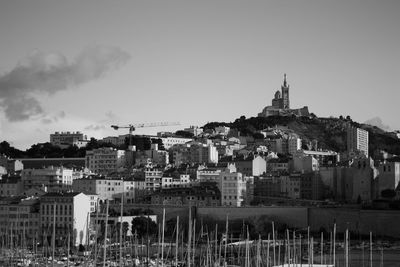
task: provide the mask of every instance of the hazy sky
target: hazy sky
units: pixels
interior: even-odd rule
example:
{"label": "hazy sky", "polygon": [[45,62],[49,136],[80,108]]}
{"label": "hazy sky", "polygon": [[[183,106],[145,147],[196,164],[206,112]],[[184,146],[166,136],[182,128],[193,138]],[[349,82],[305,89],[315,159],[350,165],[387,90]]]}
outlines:
{"label": "hazy sky", "polygon": [[[247,117],[256,116],[266,105],[270,105],[274,92],[280,88],[284,73],[287,73],[292,108],[306,106],[318,116],[347,115],[360,122],[378,116],[393,129],[400,129],[399,111],[400,87],[397,79],[400,75],[400,0],[358,1],[237,1],[233,0],[191,1],[150,0],[134,1],[59,1],[49,0],[13,1],[0,1],[0,137],[20,148],[27,148],[33,143],[49,141],[49,133],[56,131],[80,131],[97,138],[126,132],[112,130],[109,125],[164,121],[181,121],[181,127],[166,127],[162,129],[173,131],[189,125],[202,125],[208,121],[232,121],[243,114]],[[154,133],[155,129],[143,128],[136,133]]]}

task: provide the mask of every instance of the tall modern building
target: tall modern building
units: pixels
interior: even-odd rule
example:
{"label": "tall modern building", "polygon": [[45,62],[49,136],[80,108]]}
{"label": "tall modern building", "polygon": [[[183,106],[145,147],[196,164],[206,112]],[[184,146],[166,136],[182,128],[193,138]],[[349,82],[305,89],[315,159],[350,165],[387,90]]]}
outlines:
{"label": "tall modern building", "polygon": [[356,127],[350,126],[349,126],[347,130],[347,151],[350,153],[357,153],[357,152],[361,153],[367,157],[368,157],[368,146],[369,138],[368,131]]}

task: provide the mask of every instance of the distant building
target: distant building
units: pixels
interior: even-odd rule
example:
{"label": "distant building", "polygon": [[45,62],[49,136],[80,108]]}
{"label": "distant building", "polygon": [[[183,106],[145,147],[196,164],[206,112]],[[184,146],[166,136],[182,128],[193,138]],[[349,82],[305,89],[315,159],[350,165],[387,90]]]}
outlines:
{"label": "distant building", "polygon": [[296,135],[290,135],[288,139],[288,152],[290,155],[294,155],[297,151],[301,149],[302,144],[302,140]]}
{"label": "distant building", "polygon": [[369,136],[368,131],[362,129],[357,127],[349,126],[347,130],[347,149],[349,153],[353,153],[360,152],[366,157],[368,157],[369,140]]}
{"label": "distant building", "polygon": [[25,232],[26,244],[30,244],[34,239],[37,241],[39,236],[36,234],[39,232],[40,226],[39,199],[36,197],[11,197],[11,198],[0,199],[0,231],[2,234],[9,233],[13,232],[16,236],[21,235]]}
{"label": "distant building", "polygon": [[75,145],[80,148],[80,147],[84,147],[88,144],[87,136],[82,133],[78,131],[79,132],[55,132],[54,134],[50,134],[50,143],[55,146],[57,146],[61,148],[67,148],[67,147]]}
{"label": "distant building", "polygon": [[55,239],[57,245],[64,245],[69,235],[70,235],[72,243],[76,246],[80,244],[86,244],[88,235],[87,230],[90,223],[90,197],[82,193],[73,192],[63,193],[55,193],[47,193],[40,198],[40,229],[41,240],[47,238],[47,240],[51,240],[53,231],[52,230],[55,222]]}
{"label": "distant building", "polygon": [[318,170],[319,168],[319,163],[317,159],[316,159],[311,155],[301,154],[299,153],[295,155],[291,161],[292,166],[291,170],[297,172],[313,172]]}
{"label": "distant building", "polygon": [[379,166],[378,168],[379,172],[378,181],[378,191],[379,197],[381,196],[381,192],[384,190],[394,190],[399,186],[400,180],[400,162],[391,161],[387,161]]}
{"label": "distant building", "polygon": [[20,176],[13,176],[9,177],[4,177],[4,178],[0,180],[0,197],[2,197],[19,196],[24,190],[23,184]]}
{"label": "distant building", "polygon": [[197,126],[190,126],[189,128],[185,128],[182,130],[193,134],[193,136],[198,136],[203,133],[203,129]]}
{"label": "distant building", "polygon": [[218,163],[218,150],[214,145],[210,144],[205,144],[198,142],[191,142],[184,145],[176,145],[171,148],[170,152],[172,155],[173,162],[176,166],[184,163],[188,163],[193,164],[197,163],[201,164],[206,163]]}
{"label": "distant building", "polygon": [[216,185],[212,183],[203,183],[202,185],[185,188],[179,188],[163,189],[152,194],[151,199],[151,203],[153,204],[176,205],[181,206],[179,205],[204,206],[221,206],[221,195],[220,191]]}
{"label": "distant building", "polygon": [[180,144],[184,144],[193,140],[192,138],[174,137],[162,137],[152,136],[150,137],[157,138],[161,139],[165,149],[167,150],[171,148],[173,145]]}
{"label": "distant building", "polygon": [[220,179],[221,203],[224,206],[232,206],[239,207],[244,205],[247,195],[246,188],[247,190],[247,183],[245,178],[243,174],[238,172],[232,173],[228,171],[220,173],[221,178]]}
{"label": "distant building", "polygon": [[145,171],[145,178],[146,190],[151,191],[155,191],[162,188],[162,181],[163,173],[161,170],[149,168],[146,168]]}
{"label": "distant building", "polygon": [[269,173],[273,172],[272,173],[278,172],[279,173],[288,173],[289,171],[289,164],[288,159],[276,158],[269,158],[267,162],[267,172]]}
{"label": "distant building", "polygon": [[88,177],[90,178],[85,178],[74,180],[73,184],[73,188],[74,192],[82,192],[89,196],[97,195],[101,204],[105,200],[109,200],[115,202],[121,202],[122,194],[124,203],[130,204],[132,203],[136,203],[139,196],[142,196],[145,189],[145,181],[126,180],[96,177]]}
{"label": "distant building", "polygon": [[0,167],[4,167],[5,168],[5,172],[9,174],[14,174],[17,172],[18,172],[24,168],[24,166],[22,162],[20,160],[16,159],[12,159],[4,155],[0,155]]}
{"label": "distant building", "polygon": [[230,128],[231,127],[222,126],[218,126],[214,128],[216,134],[223,135],[223,136],[227,136],[229,134]]}
{"label": "distant building", "polygon": [[301,176],[299,175],[283,175],[280,177],[281,183],[281,190],[282,196],[292,199],[300,199],[301,197]]}
{"label": "distant building", "polygon": [[52,166],[57,167],[64,167],[74,169],[84,169],[85,167],[85,158],[20,158],[19,161],[21,161],[25,169],[36,169],[47,168]]}
{"label": "distant building", "polygon": [[237,172],[239,172],[247,176],[259,176],[266,172],[267,168],[267,163],[265,159],[263,157],[259,156],[254,156],[256,157],[245,160],[239,160],[234,162],[235,165],[237,169]]}
{"label": "distant building", "polygon": [[49,167],[42,169],[25,169],[21,171],[21,178],[23,185],[24,190],[35,188],[46,188],[47,190],[52,192],[57,191],[64,191],[71,190],[73,181],[75,177],[74,175],[74,171],[71,169],[60,167]]}
{"label": "distant building", "polygon": [[272,106],[268,106],[263,109],[261,113],[258,114],[258,117],[279,116],[289,116],[293,115],[300,116],[309,116],[308,107],[304,107],[299,109],[290,109],[289,86],[286,80],[286,75],[285,73],[283,84],[281,87],[281,92],[279,91],[276,92],[273,100],[272,101]]}
{"label": "distant building", "polygon": [[197,170],[196,173],[196,181],[200,183],[207,182],[214,182],[219,185],[220,185],[221,173],[225,171],[232,172],[237,172],[237,169],[235,165],[230,163],[226,166],[215,166],[215,167],[200,165]]}
{"label": "distant building", "polygon": [[335,166],[340,161],[340,157],[338,153],[333,151],[313,150],[298,150],[294,155],[294,157],[298,157],[311,156],[315,158],[318,162],[319,166]]}
{"label": "distant building", "polygon": [[169,162],[169,154],[167,151],[158,149],[158,144],[151,144],[151,148],[150,150],[138,151],[134,152],[135,164],[137,166],[142,166],[146,165],[149,161],[153,163],[152,164],[156,165],[165,166],[170,163]]}
{"label": "distant building", "polygon": [[190,175],[188,174],[179,174],[179,177],[167,176],[163,176],[161,180],[161,188],[163,189],[172,188],[185,187],[189,187],[190,185]]}
{"label": "distant building", "polygon": [[86,167],[92,172],[96,174],[102,175],[106,175],[120,171],[124,169],[127,164],[124,150],[119,150],[112,148],[106,147],[96,149],[87,151],[86,152]]}
{"label": "distant building", "polygon": [[264,203],[268,202],[268,199],[272,197],[281,197],[281,180],[280,175],[268,174],[264,174],[264,175],[257,177],[255,177],[254,182],[254,201],[257,203]]}
{"label": "distant building", "polygon": [[346,200],[353,202],[357,202],[359,200],[366,202],[370,201],[374,198],[373,189],[373,181],[377,178],[378,174],[378,170],[374,167],[374,161],[370,158],[362,158],[353,160],[350,168],[345,171],[344,189],[345,195]]}

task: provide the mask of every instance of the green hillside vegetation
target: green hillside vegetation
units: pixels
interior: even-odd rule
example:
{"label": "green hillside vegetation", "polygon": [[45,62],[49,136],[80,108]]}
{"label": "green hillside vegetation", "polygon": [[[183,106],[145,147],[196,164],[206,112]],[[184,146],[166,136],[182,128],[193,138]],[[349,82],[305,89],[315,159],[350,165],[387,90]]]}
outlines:
{"label": "green hillside vegetation", "polygon": [[[91,150],[103,147],[110,147],[124,150],[128,148],[129,142],[128,137],[125,141],[125,144],[119,146],[115,146],[109,143],[100,142],[94,138],[91,138],[86,147],[79,148],[76,146],[70,146],[66,148],[62,148],[55,146],[48,142],[35,144],[28,149],[24,151],[17,149],[12,146],[6,141],[0,142],[0,153],[7,156],[11,158],[70,158],[85,157],[87,150]],[[151,143],[157,143],[160,150],[164,150],[165,149],[161,139],[157,138],[151,138],[143,136],[133,136],[131,141],[132,145],[136,146],[138,151],[147,150],[151,149]]]}
{"label": "green hillside vegetation", "polygon": [[252,136],[258,131],[268,128],[283,126],[288,128],[288,131],[296,133],[305,141],[310,141],[314,140],[318,141],[318,147],[339,152],[346,152],[346,128],[351,125],[367,130],[369,133],[369,153],[372,155],[375,150],[384,150],[391,154],[400,155],[400,140],[393,135],[376,127],[368,125],[360,124],[351,120],[349,116],[345,118],[341,116],[338,118],[333,117],[327,118],[319,118],[312,114],[310,117],[304,117],[290,116],[284,117],[280,116],[262,117],[252,117],[247,119],[243,116],[230,123],[222,122],[211,122],[204,125],[203,129],[212,129],[218,126],[226,126],[236,129],[244,136]]}

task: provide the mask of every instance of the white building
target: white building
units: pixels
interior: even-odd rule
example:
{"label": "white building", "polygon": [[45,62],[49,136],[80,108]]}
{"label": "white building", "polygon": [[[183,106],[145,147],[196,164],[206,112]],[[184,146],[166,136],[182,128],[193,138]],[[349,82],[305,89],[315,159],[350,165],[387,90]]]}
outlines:
{"label": "white building", "polygon": [[184,144],[193,140],[192,138],[174,137],[160,137],[154,136],[151,138],[157,138],[161,139],[165,149],[167,150],[173,146],[174,145],[180,144]]}
{"label": "white building", "polygon": [[355,127],[350,126],[347,130],[347,149],[349,153],[360,152],[366,156],[364,157],[368,157],[369,139],[369,135],[368,131]]}
{"label": "white building", "polygon": [[245,177],[240,173],[236,172],[232,173],[228,171],[220,172],[220,186],[219,186],[221,193],[221,204],[224,206],[232,206],[239,207],[243,205],[247,195],[246,191],[247,187],[247,183]]}
{"label": "white building", "polygon": [[55,193],[47,193],[40,198],[40,232],[42,239],[46,237],[51,237],[53,232],[53,226],[55,223],[55,237],[57,245],[65,245],[65,243],[68,238],[68,234],[70,234],[72,244],[76,246],[80,244],[86,245],[88,235],[87,233],[88,225],[90,225],[90,197],[82,193],[73,192],[63,193]]}
{"label": "white building", "polygon": [[224,136],[228,135],[229,131],[230,131],[230,127],[222,126],[218,126],[214,128],[216,134],[224,135]]}
{"label": "white building", "polygon": [[72,145],[75,145],[79,147],[84,147],[88,144],[87,136],[82,133],[78,131],[79,132],[55,132],[54,134],[50,134],[50,142],[52,145],[57,146],[61,148],[66,148]]}
{"label": "white building", "polygon": [[123,170],[125,166],[127,166],[125,151],[123,150],[119,150],[112,148],[105,147],[101,148],[95,149],[86,152],[85,166],[92,172],[96,174],[105,175]]}
{"label": "white building", "polygon": [[146,169],[145,170],[145,176],[146,190],[153,191],[160,189],[162,186],[162,180],[163,172],[160,170],[148,168]]}
{"label": "white building", "polygon": [[178,178],[172,177],[162,177],[161,184],[162,189],[172,188],[183,187],[189,187],[190,185],[190,175],[188,174],[180,174]]}
{"label": "white building", "polygon": [[293,135],[293,134],[289,136],[288,141],[288,153],[292,155],[294,155],[297,151],[301,149],[302,142],[300,138],[296,135]]}
{"label": "white building", "polygon": [[50,167],[42,169],[25,169],[21,171],[21,179],[23,184],[24,190],[32,188],[47,188],[48,191],[52,191],[69,190],[72,188],[72,184],[75,177],[73,170],[62,167]]}
{"label": "white building", "polygon": [[247,176],[259,176],[265,173],[267,169],[267,164],[266,160],[262,157],[261,156],[257,156],[252,159],[238,161],[234,161],[238,172],[242,173]]}
{"label": "white building", "polygon": [[[142,195],[142,193],[145,189],[145,185],[144,181],[123,180],[113,179],[107,179],[96,177],[91,178],[86,178],[74,180],[73,187],[74,192],[82,192],[90,196],[98,196],[100,204],[107,199],[107,200],[120,202],[123,194],[123,201],[128,204],[136,202],[138,196]],[[91,210],[92,210],[95,198],[91,198]]]}
{"label": "white building", "polygon": [[188,128],[184,128],[184,130],[183,131],[192,133],[194,135],[192,136],[197,136],[201,134],[202,132],[203,134],[203,129],[197,126],[191,126]]}

